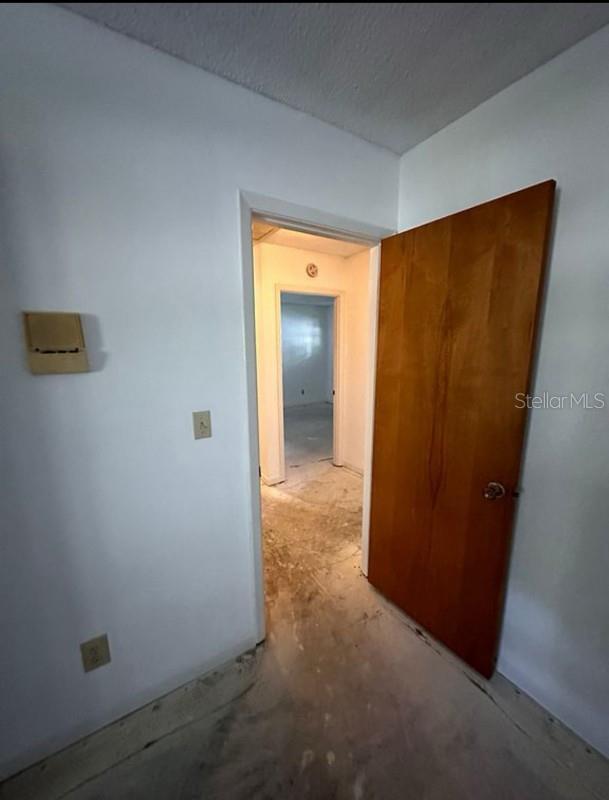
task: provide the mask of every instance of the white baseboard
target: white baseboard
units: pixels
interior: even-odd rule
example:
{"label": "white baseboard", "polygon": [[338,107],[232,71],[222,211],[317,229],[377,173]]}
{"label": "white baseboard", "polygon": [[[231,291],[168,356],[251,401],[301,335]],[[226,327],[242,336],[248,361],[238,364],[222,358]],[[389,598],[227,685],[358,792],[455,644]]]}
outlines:
{"label": "white baseboard", "polygon": [[284,482],[285,478],[280,476],[276,477],[270,477],[263,474],[262,479],[263,484],[267,486],[272,486]]}
{"label": "white baseboard", "polygon": [[349,463],[343,460],[342,467],[349,471],[354,473],[361,477],[364,475],[364,470]]}

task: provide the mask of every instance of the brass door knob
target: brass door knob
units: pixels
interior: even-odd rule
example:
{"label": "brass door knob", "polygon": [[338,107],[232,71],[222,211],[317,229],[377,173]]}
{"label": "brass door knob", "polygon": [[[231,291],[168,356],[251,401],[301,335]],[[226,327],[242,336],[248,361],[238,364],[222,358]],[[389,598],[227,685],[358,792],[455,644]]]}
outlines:
{"label": "brass door knob", "polygon": [[488,500],[495,500],[503,498],[506,494],[506,490],[504,486],[499,482],[495,481],[490,481],[484,489],[483,494],[484,498]]}

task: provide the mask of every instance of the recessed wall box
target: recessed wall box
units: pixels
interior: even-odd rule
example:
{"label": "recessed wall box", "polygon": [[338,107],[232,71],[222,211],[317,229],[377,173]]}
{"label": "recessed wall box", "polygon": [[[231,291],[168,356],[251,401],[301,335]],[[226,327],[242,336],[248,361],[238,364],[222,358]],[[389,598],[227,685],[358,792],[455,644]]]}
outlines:
{"label": "recessed wall box", "polygon": [[34,374],[54,374],[87,372],[89,368],[80,316],[76,313],[38,312],[23,312],[25,338],[30,371]]}

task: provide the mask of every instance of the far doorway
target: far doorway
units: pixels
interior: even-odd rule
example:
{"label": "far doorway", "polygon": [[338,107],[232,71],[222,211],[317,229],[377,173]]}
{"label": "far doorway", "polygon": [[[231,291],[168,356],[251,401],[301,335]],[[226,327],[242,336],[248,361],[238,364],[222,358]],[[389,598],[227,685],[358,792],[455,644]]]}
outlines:
{"label": "far doorway", "polygon": [[285,472],[313,463],[334,460],[334,404],[336,379],[334,370],[337,359],[335,353],[336,336],[335,327],[335,310],[336,298],[328,295],[282,291],[280,299],[281,307],[281,353],[282,371]]}

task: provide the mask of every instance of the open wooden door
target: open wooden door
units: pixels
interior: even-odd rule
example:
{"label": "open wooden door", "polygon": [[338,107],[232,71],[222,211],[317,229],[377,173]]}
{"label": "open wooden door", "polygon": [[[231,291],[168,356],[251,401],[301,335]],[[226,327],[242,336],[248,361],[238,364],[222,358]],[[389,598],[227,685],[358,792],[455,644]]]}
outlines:
{"label": "open wooden door", "polygon": [[549,181],[394,236],[382,242],[370,532],[369,580],[386,596],[485,677],[494,671],[526,415],[515,395],[528,388],[555,184]]}

